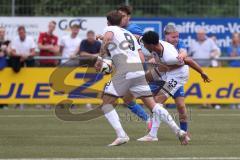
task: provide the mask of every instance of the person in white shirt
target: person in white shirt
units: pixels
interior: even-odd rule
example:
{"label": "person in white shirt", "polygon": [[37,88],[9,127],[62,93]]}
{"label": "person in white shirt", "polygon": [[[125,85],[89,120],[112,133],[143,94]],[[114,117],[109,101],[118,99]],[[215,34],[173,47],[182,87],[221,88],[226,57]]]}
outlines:
{"label": "person in white shirt", "polygon": [[11,46],[10,61],[10,65],[13,69],[15,72],[19,72],[22,66],[33,67],[34,65],[33,55],[34,57],[35,55],[35,49],[36,45],[32,37],[26,35],[26,31],[24,26],[19,26],[18,29],[18,35],[20,36],[15,37],[15,38],[12,42]]}
{"label": "person in white shirt", "polygon": [[75,24],[71,26],[71,34],[69,35],[64,36],[60,41],[60,45],[59,43],[60,49],[60,54],[62,54],[62,58],[61,63],[63,65],[69,66],[76,65],[79,65],[75,63],[80,61],[76,60],[78,59],[73,60],[75,59],[69,60],[72,58],[76,57],[76,56],[79,51],[81,40],[78,36],[79,30],[80,30],[80,26],[76,24]]}
{"label": "person in white shirt", "polygon": [[197,38],[196,42],[194,39],[191,43],[189,49],[190,56],[194,57],[192,58],[198,58],[202,60],[196,60],[200,66],[204,66],[207,67],[211,66],[211,58],[215,57],[220,54],[217,46],[215,42],[210,38],[209,39],[206,35],[206,31],[202,28],[200,28],[197,32]]}

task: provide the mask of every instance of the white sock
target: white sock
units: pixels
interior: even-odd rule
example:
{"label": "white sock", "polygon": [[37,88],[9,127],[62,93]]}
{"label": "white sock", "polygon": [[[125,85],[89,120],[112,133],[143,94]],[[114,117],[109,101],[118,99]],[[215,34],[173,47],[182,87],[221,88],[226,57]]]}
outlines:
{"label": "white sock", "polygon": [[120,122],[119,116],[118,115],[116,111],[113,107],[112,105],[108,104],[107,105],[103,105],[102,107],[103,113],[104,111],[105,116],[108,120],[111,125],[115,130],[118,137],[125,137],[126,135],[125,131],[124,131]]}
{"label": "white sock", "polygon": [[153,112],[152,123],[152,127],[149,133],[149,135],[153,137],[157,137],[158,129],[160,126],[161,120],[160,122],[160,117],[154,113]]}
{"label": "white sock", "polygon": [[168,125],[174,133],[175,134],[177,135],[180,130],[180,129],[173,119],[172,117],[165,108],[162,108],[164,107],[160,104],[156,104],[152,111],[153,113],[154,114],[155,114],[160,117],[160,121],[162,121]]}

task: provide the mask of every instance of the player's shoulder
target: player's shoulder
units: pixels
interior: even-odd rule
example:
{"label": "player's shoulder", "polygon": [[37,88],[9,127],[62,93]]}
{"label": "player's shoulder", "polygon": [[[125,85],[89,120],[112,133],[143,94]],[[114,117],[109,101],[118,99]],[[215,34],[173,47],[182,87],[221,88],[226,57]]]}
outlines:
{"label": "player's shoulder", "polygon": [[164,47],[171,47],[169,48],[175,47],[170,43],[168,42],[163,40],[159,40],[159,43]]}
{"label": "player's shoulder", "polygon": [[137,35],[141,35],[142,37],[143,33],[143,29],[138,25],[134,23],[129,23],[129,24],[126,28],[126,30],[130,31],[132,33]]}
{"label": "player's shoulder", "polygon": [[187,48],[183,40],[179,39],[177,46],[177,49],[186,49]]}
{"label": "player's shoulder", "polygon": [[129,23],[127,27],[125,28],[130,29],[142,29],[138,24],[134,23]]}
{"label": "player's shoulder", "polygon": [[104,32],[108,32],[108,31],[112,32],[116,32],[120,30],[120,27],[116,26],[107,26],[106,28],[105,26]]}

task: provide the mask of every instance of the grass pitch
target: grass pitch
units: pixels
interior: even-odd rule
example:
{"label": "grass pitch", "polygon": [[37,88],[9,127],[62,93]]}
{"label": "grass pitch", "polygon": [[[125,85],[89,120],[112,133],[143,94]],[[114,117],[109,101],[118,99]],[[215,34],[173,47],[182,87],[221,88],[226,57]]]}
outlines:
{"label": "grass pitch", "polygon": [[[235,110],[223,109],[219,110],[207,109],[191,109],[190,115],[190,131],[193,138],[189,146],[181,146],[178,140],[170,131],[165,124],[162,124],[159,133],[159,142],[149,143],[145,143],[137,142],[136,139],[145,135],[145,123],[140,121],[135,117],[126,109],[118,107],[118,110],[121,116],[123,126],[131,139],[129,143],[118,147],[106,147],[110,143],[115,139],[115,133],[104,117],[86,122],[67,122],[59,120],[55,115],[53,110],[46,111],[42,110],[28,109],[21,111],[12,109],[0,111],[0,158],[91,158],[129,157],[240,157],[240,110]],[[175,110],[171,108],[170,112],[174,114]]]}

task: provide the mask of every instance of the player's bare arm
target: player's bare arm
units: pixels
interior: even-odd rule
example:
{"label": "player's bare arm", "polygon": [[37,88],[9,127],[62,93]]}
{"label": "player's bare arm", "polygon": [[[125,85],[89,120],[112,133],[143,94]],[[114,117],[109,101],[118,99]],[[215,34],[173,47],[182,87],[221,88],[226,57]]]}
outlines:
{"label": "player's bare arm", "polygon": [[211,81],[206,73],[204,73],[204,72],[197,62],[192,59],[193,58],[187,57],[184,59],[185,64],[187,64],[188,65],[200,74],[205,83],[207,83],[211,82]]}
{"label": "player's bare arm", "polygon": [[99,56],[98,55],[97,60],[94,66],[96,70],[96,71],[100,71],[102,64],[102,58],[103,56],[108,54],[108,46],[110,42],[111,42],[113,37],[113,33],[111,32],[106,32],[102,38],[103,41],[101,46]]}

